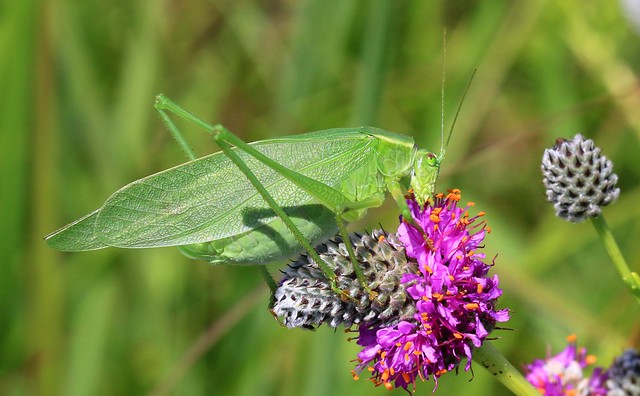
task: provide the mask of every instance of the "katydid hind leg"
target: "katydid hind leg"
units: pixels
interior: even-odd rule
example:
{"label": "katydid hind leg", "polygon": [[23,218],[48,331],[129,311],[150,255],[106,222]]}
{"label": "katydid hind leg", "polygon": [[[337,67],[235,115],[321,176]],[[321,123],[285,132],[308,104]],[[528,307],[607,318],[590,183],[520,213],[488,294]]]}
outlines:
{"label": "katydid hind leg", "polygon": [[[159,95],[156,104],[159,111],[166,110],[201,126],[213,135],[215,141],[229,159],[238,167],[251,183],[271,209],[281,220],[312,259],[317,263],[330,282],[332,290],[345,299],[351,298],[345,291],[340,290],[336,282],[336,275],[320,257],[309,240],[297,227],[262,184],[244,161],[232,150],[231,145],[252,156],[277,172],[316,199],[323,205],[340,217],[338,223],[342,223],[342,213],[346,210],[353,210],[373,206],[369,203],[360,203],[351,201],[339,191],[321,182],[286,168],[260,152],[220,125],[211,126],[185,110],[164,96]],[[368,289],[352,248],[346,229],[342,226],[343,239],[350,250],[350,258],[360,282]],[[172,123],[169,119],[168,126],[173,131]],[[376,204],[380,201],[380,197],[376,197]]]}
{"label": "katydid hind leg", "polygon": [[[369,208],[373,206],[379,206],[385,198],[382,194],[372,196],[369,200],[355,201],[350,200],[340,192],[332,187],[291,170],[285,168],[248,145],[223,127],[217,126],[213,129],[219,129],[220,133],[213,135],[217,142],[233,145],[267,165],[318,200],[325,206],[336,214],[336,222],[348,252],[349,258],[357,278],[372,300],[377,295],[370,289],[355,255],[348,233],[344,224],[343,215],[349,211]],[[246,169],[243,171],[268,204],[287,226],[305,249],[318,264],[330,281],[332,290],[340,295],[343,300],[353,298],[339,288],[336,282],[336,275],[319,256],[308,239],[298,229],[261,184],[246,165],[229,147],[227,153],[236,157],[237,161],[231,160],[239,166],[238,161],[243,163]],[[322,200],[321,197],[329,197],[329,200]]]}
{"label": "katydid hind leg", "polygon": [[[229,142],[229,137],[235,137],[230,131],[220,125],[213,126],[208,124],[184,109],[164,95],[161,94],[156,97],[156,108],[172,133],[176,136],[174,133],[177,129],[173,123],[166,115],[165,110],[202,127],[213,135],[215,141],[228,158],[236,165],[247,178],[262,197],[268,205],[285,224],[294,235],[298,241],[312,257],[320,263],[324,263],[319,257],[308,240],[299,230],[276,201],[273,198],[244,161],[231,149],[231,145],[239,146],[236,143],[242,139],[236,138],[234,142]],[[332,272],[327,266],[328,271],[327,274]]]}
{"label": "katydid hind leg", "polygon": [[312,244],[293,222],[258,179],[248,166],[232,149],[229,143],[218,135],[213,135],[216,142],[225,154],[243,173],[262,197],[267,204],[287,227],[299,243],[322,270],[325,276],[329,279],[332,290],[344,298],[348,298],[344,291],[340,290],[337,285],[335,273],[331,269],[320,257],[314,248]]}
{"label": "katydid hind leg", "polygon": [[191,146],[189,145],[184,136],[170,118],[163,108],[159,107],[157,101],[155,107],[165,125],[174,138],[179,144],[190,160],[194,160],[197,158],[195,152]]}
{"label": "katydid hind leg", "polygon": [[359,282],[368,295],[370,300],[375,300],[378,293],[374,292],[369,286],[368,282],[358,261],[355,253],[353,248],[353,244],[350,239],[349,235],[343,220],[341,214],[336,214],[336,222],[338,226],[340,234],[344,243],[352,266]]}
{"label": "katydid hind leg", "polygon": [[[366,200],[354,201],[349,199],[336,189],[323,183],[305,176],[292,170],[283,168],[282,166],[251,147],[223,127],[219,127],[221,132],[215,136],[217,142],[221,140],[233,145],[262,162],[276,171],[322,203],[326,207],[336,213],[336,223],[346,247],[352,265],[357,278],[372,300],[377,295],[370,289],[355,255],[352,244],[344,223],[343,215],[350,211],[359,210],[381,205],[384,200],[384,194],[377,194]],[[337,287],[335,274],[329,269],[332,276],[327,278],[331,281],[331,286],[334,291],[339,291],[341,298],[346,299],[351,298]],[[314,255],[305,247],[315,261],[319,263],[325,274],[328,268],[313,249]],[[265,188],[264,193],[269,195]],[[272,199],[274,205],[278,204]],[[323,197],[329,199],[323,201]],[[290,229],[295,228],[293,224]],[[315,256],[321,260],[317,261]],[[274,206],[269,205],[273,210]],[[309,246],[311,245],[305,238]],[[305,237],[300,233],[301,237]]]}
{"label": "katydid hind leg", "polygon": [[[230,146],[234,146],[238,149],[252,156],[290,181],[314,198],[320,203],[335,213],[341,212],[341,208],[346,208],[355,203],[338,190],[326,184],[287,168],[271,158],[270,158],[247,143],[221,125],[217,125],[213,126],[203,121],[196,116],[185,110],[162,94],[157,96],[156,101],[156,107],[172,133],[173,134],[176,129],[171,120],[165,119],[166,115],[163,110],[168,111],[184,119],[202,127],[213,135],[214,139],[217,143],[224,142]],[[239,161],[245,163],[240,158],[236,156]]]}
{"label": "katydid hind leg", "polygon": [[[190,159],[190,160],[194,160],[197,158],[195,152],[189,144],[184,136],[170,118],[163,108],[159,107],[156,102],[156,109],[165,125],[176,140],[180,145]],[[259,271],[265,282],[269,288],[271,293],[274,293],[277,287],[275,280],[264,266],[259,266]]]}

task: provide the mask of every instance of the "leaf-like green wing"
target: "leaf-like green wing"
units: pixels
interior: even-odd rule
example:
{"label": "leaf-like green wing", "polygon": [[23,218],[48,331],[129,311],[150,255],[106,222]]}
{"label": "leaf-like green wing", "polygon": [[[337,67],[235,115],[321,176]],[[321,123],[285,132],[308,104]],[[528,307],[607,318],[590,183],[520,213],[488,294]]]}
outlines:
{"label": "leaf-like green wing", "polygon": [[102,249],[109,246],[98,240],[95,235],[94,230],[95,223],[98,216],[99,209],[83,217],[48,235],[45,238],[46,243],[52,248],[58,250],[72,252]]}
{"label": "leaf-like green wing", "polygon": [[[97,217],[94,230],[96,238],[106,245],[129,248],[185,245],[215,240],[243,233],[273,220],[274,216],[255,219],[252,213],[264,212],[266,205],[247,179],[224,154],[219,152],[158,173],[131,183],[113,194],[101,209]],[[374,128],[349,128],[327,130],[251,143],[255,148],[288,168],[332,186],[337,186],[352,173],[374,161],[378,140],[370,134]],[[240,150],[236,151],[281,206],[293,207],[307,203],[313,198],[276,172]]]}

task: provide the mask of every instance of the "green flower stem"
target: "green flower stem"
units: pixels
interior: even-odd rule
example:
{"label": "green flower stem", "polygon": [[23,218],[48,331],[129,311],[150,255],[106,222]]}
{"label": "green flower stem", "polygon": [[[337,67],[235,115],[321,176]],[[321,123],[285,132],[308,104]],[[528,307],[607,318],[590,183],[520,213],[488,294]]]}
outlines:
{"label": "green flower stem", "polygon": [[488,341],[484,341],[481,347],[473,352],[473,360],[487,370],[493,375],[515,394],[522,396],[540,396],[540,394],[524,377],[516,368],[512,366],[506,358]]}
{"label": "green flower stem", "polygon": [[640,278],[637,273],[631,271],[628,266],[602,214],[601,216],[591,218],[592,223],[604,245],[605,249],[619,273],[622,279],[640,304]]}

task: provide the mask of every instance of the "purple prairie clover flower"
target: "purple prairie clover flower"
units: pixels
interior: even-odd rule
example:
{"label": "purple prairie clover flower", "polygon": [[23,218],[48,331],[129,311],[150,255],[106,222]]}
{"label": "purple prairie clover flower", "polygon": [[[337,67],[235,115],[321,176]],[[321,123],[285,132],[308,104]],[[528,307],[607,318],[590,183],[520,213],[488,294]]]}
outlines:
{"label": "purple prairie clover flower", "polygon": [[587,355],[586,348],[576,348],[576,337],[573,335],[568,337],[569,345],[561,352],[554,356],[550,356],[546,359],[537,359],[531,364],[526,366],[526,379],[542,394],[546,396],[607,396],[606,384],[608,376],[605,370],[599,367],[594,368],[590,377],[586,375],[584,371],[586,367],[595,363],[594,355]]}
{"label": "purple prairie clover flower", "polygon": [[480,220],[484,213],[471,217],[468,212],[473,203],[459,208],[460,190],[455,189],[446,195],[438,194],[433,202],[427,202],[423,208],[412,198],[406,199],[416,224],[402,221],[397,234],[405,248],[407,259],[417,262],[417,271],[403,274],[401,282],[416,306],[413,316],[396,322],[371,325],[366,322],[360,324],[358,342],[363,348],[358,355],[358,365],[353,373],[355,379],[365,368],[370,372],[372,383],[389,388],[400,387],[406,390],[411,386],[415,389],[415,378],[425,380],[432,377],[436,380],[443,374],[457,368],[462,360],[466,358],[465,371],[470,369],[473,348],[480,347],[497,322],[506,322],[509,318],[508,309],[496,310],[496,302],[502,291],[498,287],[498,276],[488,277],[488,271],[492,265],[484,262],[485,255],[478,252],[486,235],[490,230],[485,221]]}

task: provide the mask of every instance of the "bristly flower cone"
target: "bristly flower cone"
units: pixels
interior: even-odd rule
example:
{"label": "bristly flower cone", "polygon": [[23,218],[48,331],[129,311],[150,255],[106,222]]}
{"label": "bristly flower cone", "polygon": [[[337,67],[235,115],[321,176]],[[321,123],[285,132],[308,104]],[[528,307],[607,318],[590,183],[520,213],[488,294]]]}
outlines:
{"label": "bristly flower cone", "polygon": [[640,353],[634,349],[630,348],[617,358],[609,368],[607,372],[608,378],[606,385],[608,390],[607,396],[636,396],[640,395]]}
{"label": "bristly flower cone", "polygon": [[313,328],[324,323],[334,328],[342,325],[348,328],[355,324],[366,323],[392,323],[412,317],[415,312],[415,302],[408,297],[406,292],[407,284],[400,283],[404,274],[417,271],[417,262],[407,260],[404,247],[395,234],[388,234],[381,230],[374,230],[370,235],[352,234],[351,239],[355,253],[370,289],[378,294],[373,301],[357,279],[343,241],[339,236],[316,247],[320,256],[336,274],[338,287],[351,297],[345,301],[332,290],[328,281],[316,263],[306,255],[301,256],[283,271],[284,275],[274,295],[273,311],[276,316],[281,317],[287,327]]}
{"label": "bristly flower cone", "polygon": [[601,149],[595,145],[592,139],[585,139],[582,135],[577,134],[570,140],[558,139],[554,147],[550,149],[546,149],[543,155],[541,167],[546,192],[547,200],[553,204],[558,217],[573,222],[580,222],[590,217],[597,217],[601,212],[601,208],[612,203],[618,198],[620,191],[616,186],[618,178],[613,171],[613,164],[607,157],[601,154]]}

